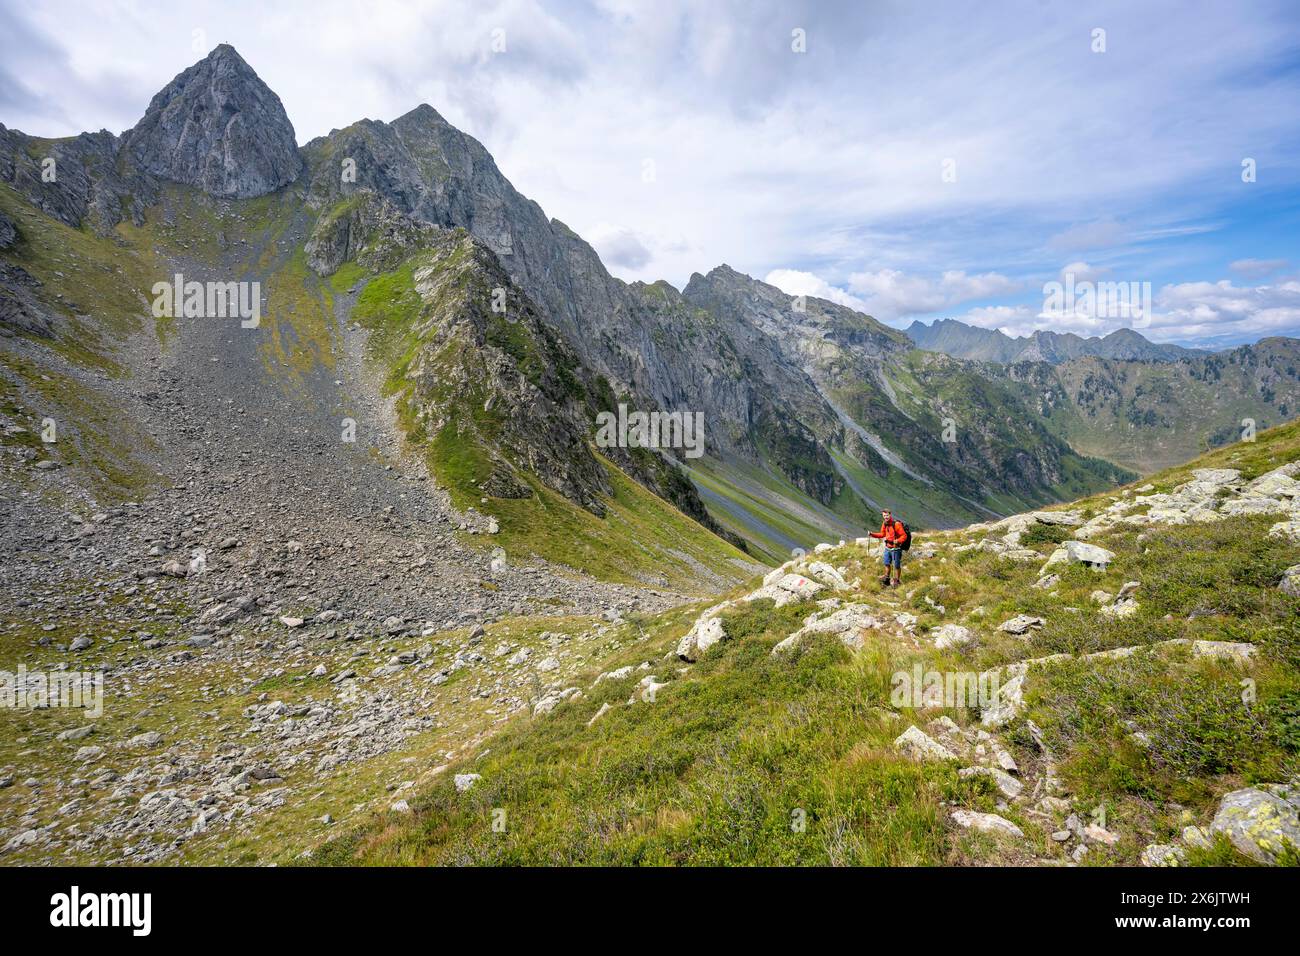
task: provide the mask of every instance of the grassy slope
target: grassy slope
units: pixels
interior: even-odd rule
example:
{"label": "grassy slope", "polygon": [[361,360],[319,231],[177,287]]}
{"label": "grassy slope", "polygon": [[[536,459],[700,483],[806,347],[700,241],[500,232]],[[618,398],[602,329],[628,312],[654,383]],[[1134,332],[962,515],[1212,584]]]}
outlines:
{"label": "grassy slope", "polygon": [[[101,502],[137,498],[157,477],[146,463],[156,449],[148,436],[134,426],[106,390],[95,386],[75,386],[70,373],[76,368],[84,371],[83,379],[120,378],[126,373],[116,359],[116,350],[127,336],[149,329],[151,322],[159,336],[168,334],[169,320],[152,320],[140,297],[160,277],[151,269],[147,254],[84,230],[73,229],[35,210],[5,185],[0,185],[0,207],[17,225],[22,238],[16,247],[5,251],[2,257],[27,271],[42,284],[35,293],[44,305],[60,317],[54,338],[25,337],[39,348],[34,359],[0,342],[0,398],[4,413],[29,430],[25,436],[0,436],[2,442],[21,441],[29,443],[63,466],[78,469]],[[45,446],[36,438],[46,417],[55,421],[57,442]]]}
{"label": "grassy slope", "polygon": [[[602,456],[597,456],[608,475],[614,493],[603,500],[609,512],[601,519],[548,488],[528,472],[517,473],[534,492],[527,498],[484,497],[481,486],[491,472],[491,445],[502,410],[488,411],[482,396],[457,392],[446,396],[450,423],[429,436],[410,414],[403,399],[409,386],[405,373],[423,343],[412,327],[412,318],[421,306],[413,284],[413,264],[409,261],[394,270],[371,277],[358,297],[352,319],[371,331],[371,355],[387,373],[385,389],[399,396],[399,413],[410,440],[422,446],[432,470],[460,508],[484,508],[500,521],[499,535],[469,541],[503,547],[511,556],[537,556],[607,580],[656,583],[695,592],[702,590],[701,568],[731,583],[753,565],[744,554],[632,480]],[[520,327],[494,316],[504,347],[518,349],[524,368],[530,357]],[[346,289],[362,277],[353,265],[336,273],[335,286]]]}
{"label": "grassy slope", "polygon": [[[1240,437],[1243,419],[1253,419],[1260,430],[1292,417],[1300,402],[1300,390],[1295,383],[1295,348],[1283,341],[1274,346],[1256,345],[1257,359],[1279,373],[1273,382],[1276,392],[1260,383],[1261,368],[1243,363],[1244,349],[1208,358],[1171,363],[1117,362],[1094,358],[1079,359],[1056,367],[1054,374],[1070,399],[1052,410],[1043,423],[1082,454],[1097,456],[1142,473],[1166,468]],[[1027,386],[1019,386],[1022,394],[1032,390]]]}
{"label": "grassy slope", "polygon": [[[934,652],[927,641],[875,639],[854,656],[829,638],[782,662],[767,650],[796,626],[808,607],[776,611],[762,601],[726,618],[731,637],[689,670],[666,656],[693,618],[690,608],[631,625],[642,639],[590,667],[588,678],[609,667],[645,661],[665,686],[654,703],[621,707],[641,674],[597,685],[547,718],[517,720],[476,756],[459,762],[414,800],[414,816],[381,815],[324,846],[319,862],[409,863],[568,862],[647,863],[947,863],[1062,858],[1042,824],[1014,807],[1003,812],[1028,834],[1023,847],[1000,846],[947,828],[944,801],[991,811],[996,800],[985,783],[959,779],[948,765],[918,766],[900,759],[889,744],[903,729],[942,712],[894,711],[889,705],[889,675],[920,660],[927,669],[973,671],[1047,653],[1093,651],[1177,637],[1249,641],[1261,647],[1249,676],[1228,664],[1140,654],[1120,663],[1078,662],[1029,680],[1026,699],[1061,763],[1060,771],[1081,815],[1104,808],[1109,826],[1124,836],[1114,848],[1094,847],[1087,864],[1132,863],[1146,842],[1167,841],[1189,822],[1207,823],[1220,794],[1244,783],[1281,780],[1299,771],[1297,726],[1300,698],[1300,602],[1275,588],[1283,569],[1300,562],[1300,548],[1266,539],[1267,518],[1247,518],[1206,525],[1157,527],[1139,539],[1136,529],[1123,529],[1097,539],[1119,555],[1108,572],[1066,569],[1055,595],[1030,588],[1039,570],[976,551],[912,562],[912,587],[886,596],[866,587],[859,599],[916,614],[920,633],[940,623],[964,622],[980,635],[973,650]],[[1300,423],[1292,423],[1153,478],[1158,488],[1170,488],[1198,466],[1238,467],[1247,478],[1300,456]],[[1140,613],[1128,619],[1103,619],[1088,596],[1095,587],[1115,592],[1124,580],[1142,580]],[[1017,613],[1042,614],[1049,622],[1027,644],[997,632],[994,625]],[[829,558],[867,581],[876,572],[871,558],[851,545]],[[1023,769],[1037,762],[1022,722],[1003,731]],[[1191,863],[1244,863],[1222,841],[1209,851],[1191,851]],[[464,795],[454,791],[451,773],[481,772],[484,781]],[[1240,681],[1256,680],[1259,701],[1243,704]],[[1120,491],[1078,503],[1087,512],[1129,492]],[[968,539],[967,531],[936,535],[942,548]],[[1152,738],[1147,749],[1131,744],[1132,726]],[[604,701],[616,707],[589,728],[586,723]],[[506,811],[504,833],[491,827],[497,808]],[[953,720],[969,724],[975,714],[947,709]],[[1055,545],[1043,535],[1044,556]]]}

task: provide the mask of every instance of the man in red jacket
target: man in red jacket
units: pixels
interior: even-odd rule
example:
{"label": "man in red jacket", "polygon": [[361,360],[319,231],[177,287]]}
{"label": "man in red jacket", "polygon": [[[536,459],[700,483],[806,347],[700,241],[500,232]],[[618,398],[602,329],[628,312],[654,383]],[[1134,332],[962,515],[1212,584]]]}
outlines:
{"label": "man in red jacket", "polygon": [[906,542],[907,533],[902,522],[893,518],[891,511],[885,509],[882,513],[883,520],[880,531],[870,533],[870,537],[883,539],[885,575],[881,578],[881,585],[891,586],[891,572],[893,586],[899,586],[901,575],[902,545]]}

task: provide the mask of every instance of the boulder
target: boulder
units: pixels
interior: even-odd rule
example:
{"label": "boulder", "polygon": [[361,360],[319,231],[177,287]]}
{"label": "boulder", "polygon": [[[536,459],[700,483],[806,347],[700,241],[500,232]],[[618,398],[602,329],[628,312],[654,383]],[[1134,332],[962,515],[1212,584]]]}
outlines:
{"label": "boulder", "polygon": [[1280,539],[1292,542],[1300,542],[1300,519],[1286,520],[1273,525],[1268,532],[1268,537]]}
{"label": "boulder", "polygon": [[576,686],[550,692],[537,701],[533,708],[533,716],[539,716],[549,714],[562,702],[581,696],[581,691]]}
{"label": "boulder", "polygon": [[676,649],[677,657],[688,662],[696,662],[709,648],[727,638],[721,619],[717,616],[728,605],[720,605],[706,611],[699,617],[679,643]]}
{"label": "boulder", "polygon": [[932,630],[933,642],[936,649],[943,650],[966,645],[974,641],[974,634],[966,627],[955,624],[944,624]]}
{"label": "boulder", "polygon": [[808,573],[819,581],[837,590],[849,590],[851,586],[837,569],[825,562],[815,561],[808,565]]}
{"label": "boulder", "polygon": [[1266,785],[1261,788],[1247,788],[1234,791],[1224,796],[1210,827],[1211,834],[1224,834],[1239,851],[1261,863],[1275,864],[1285,852],[1300,853],[1300,786]]}
{"label": "boulder", "polygon": [[1113,603],[1099,609],[1099,613],[1103,616],[1111,619],[1129,617],[1136,613],[1139,608],[1138,602],[1130,597],[1118,599]]}
{"label": "boulder", "polygon": [[790,649],[810,635],[822,633],[837,635],[843,644],[852,650],[860,649],[865,642],[865,631],[880,629],[884,623],[873,614],[866,605],[850,605],[828,613],[818,612],[808,617],[801,628],[777,644],[772,651],[774,655]]}
{"label": "boulder", "polygon": [[1005,771],[997,768],[985,767],[967,767],[958,771],[959,777],[968,778],[982,776],[992,779],[1002,795],[1008,799],[1014,799],[1020,795],[1023,789],[1023,784]]}
{"label": "boulder", "polygon": [[1233,517],[1255,515],[1288,514],[1295,506],[1292,501],[1266,497],[1244,497],[1226,501],[1221,505],[1219,510],[1221,514]]}
{"label": "boulder", "polygon": [[1010,837],[1021,839],[1025,836],[1022,830],[1012,822],[996,814],[984,813],[963,809],[958,809],[951,812],[951,820],[964,829],[973,829],[1001,837]]}
{"label": "boulder", "polygon": [[1023,686],[1026,674],[1022,671],[1015,674],[1004,683],[999,684],[995,700],[988,706],[982,709],[981,724],[986,727],[996,728],[1003,726],[1018,717],[1024,711]]}
{"label": "boulder", "polygon": [[1070,540],[1063,543],[1063,548],[1069,561],[1080,563],[1095,570],[1101,570],[1108,566],[1115,557],[1114,553],[1091,543],[1075,540]]}
{"label": "boulder", "polygon": [[1039,511],[1031,513],[1031,517],[1038,523],[1050,525],[1073,526],[1083,525],[1084,520],[1078,512],[1066,511]]}
{"label": "boulder", "polygon": [[454,783],[455,789],[459,792],[466,792],[476,785],[482,778],[480,774],[476,773],[467,773],[454,775]]}
{"label": "boulder", "polygon": [[1044,626],[1045,622],[1044,618],[1020,614],[998,626],[998,630],[1016,636],[1022,636],[1032,629],[1038,629]]}
{"label": "boulder", "polygon": [[1140,859],[1143,866],[1152,867],[1164,867],[1179,866],[1186,855],[1186,851],[1181,847],[1174,845],[1150,844],[1141,853]]}
{"label": "boulder", "polygon": [[901,734],[894,742],[894,746],[906,756],[915,761],[920,762],[950,760],[958,760],[957,755],[913,725]]}
{"label": "boulder", "polygon": [[1283,577],[1278,586],[1282,592],[1291,596],[1300,597],[1300,565],[1296,565],[1286,569],[1283,573]]}
{"label": "boulder", "polygon": [[1237,642],[1198,640],[1193,640],[1190,645],[1191,652],[1194,657],[1231,661],[1241,666],[1246,666],[1252,659],[1257,651],[1255,645],[1244,642]]}

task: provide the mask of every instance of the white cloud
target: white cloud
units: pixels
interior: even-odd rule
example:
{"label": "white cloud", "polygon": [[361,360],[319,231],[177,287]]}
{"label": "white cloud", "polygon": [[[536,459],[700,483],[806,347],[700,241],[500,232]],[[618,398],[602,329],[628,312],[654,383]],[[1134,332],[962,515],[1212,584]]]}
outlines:
{"label": "white cloud", "polygon": [[1153,341],[1171,341],[1206,344],[1249,341],[1268,335],[1295,335],[1300,332],[1300,280],[1255,286],[1235,286],[1229,279],[1216,282],[1191,282],[1167,285],[1154,293],[1150,321],[1135,321],[1114,311],[1101,313],[1083,304],[1057,312],[1022,304],[975,307],[957,318],[968,324],[984,328],[996,328],[1011,336],[1024,337],[1036,331],[1071,332],[1085,337],[1106,335],[1120,328],[1134,328]]}
{"label": "white cloud", "polygon": [[[230,41],[280,96],[302,142],[363,117],[390,120],[424,101],[483,143],[519,190],[598,245],[622,278],[666,278],[677,285],[723,261],[755,276],[780,268],[813,275],[883,318],[936,311],[1010,293],[1004,273],[1048,275],[1066,258],[1120,264],[1113,250],[1195,234],[1243,188],[1224,144],[1248,144],[1253,156],[1293,156],[1300,73],[1259,68],[1286,59],[1297,16],[1286,4],[1255,7],[1247,18],[1228,5],[1209,5],[1194,17],[1174,15],[1166,5],[1109,0],[1077,8],[1062,3],[989,8],[970,18],[963,5],[767,0],[599,0],[591,4],[545,4],[539,0],[313,1],[274,4],[145,1],[87,6],[71,0],[0,0],[0,122],[42,136],[106,127],[118,132],[139,120],[151,94],[202,54],[191,47],[192,30],[202,28],[208,46]],[[1261,191],[1295,180],[1294,167],[1274,163],[1255,188]],[[1091,28],[1107,25],[1109,52],[1089,52]],[[807,53],[790,51],[792,26],[807,29]],[[957,182],[942,181],[941,163],[956,159]],[[492,30],[505,30],[506,52],[492,52]],[[655,162],[654,180],[642,179],[645,159]]]}
{"label": "white cloud", "polygon": [[1251,279],[1259,279],[1287,268],[1289,261],[1285,259],[1269,259],[1265,260],[1250,258],[1235,260],[1229,265],[1229,269],[1244,278]]}
{"label": "white cloud", "polygon": [[893,268],[878,271],[855,273],[849,276],[848,288],[862,298],[867,311],[885,321],[942,311],[963,303],[1012,293],[1019,290],[1020,284],[1004,275],[992,272],[970,276],[959,270],[947,271],[937,278],[906,274]]}
{"label": "white cloud", "polygon": [[990,329],[996,329],[1014,337],[1026,336],[1034,331],[1035,312],[1027,306],[998,305],[979,307],[969,310],[960,320],[970,325]]}
{"label": "white cloud", "polygon": [[800,295],[825,299],[861,312],[867,311],[865,303],[860,299],[829,283],[810,272],[788,269],[777,269],[768,273],[764,279],[766,283],[773,285],[790,295]]}
{"label": "white cloud", "polygon": [[1216,282],[1190,282],[1163,286],[1156,298],[1157,306],[1151,329],[1153,337],[1204,340],[1232,337],[1239,340],[1278,334],[1296,334],[1300,329],[1300,282],[1292,281],[1268,285],[1237,287],[1229,279]]}
{"label": "white cloud", "polygon": [[1077,261],[1065,265],[1060,272],[1060,277],[1063,281],[1067,276],[1073,276],[1075,282],[1094,281],[1112,272],[1108,267],[1094,267],[1083,261]]}
{"label": "white cloud", "polygon": [[607,268],[616,273],[626,270],[636,271],[644,269],[651,261],[653,257],[645,242],[633,230],[605,223],[599,223],[590,229],[584,237],[596,250]]}

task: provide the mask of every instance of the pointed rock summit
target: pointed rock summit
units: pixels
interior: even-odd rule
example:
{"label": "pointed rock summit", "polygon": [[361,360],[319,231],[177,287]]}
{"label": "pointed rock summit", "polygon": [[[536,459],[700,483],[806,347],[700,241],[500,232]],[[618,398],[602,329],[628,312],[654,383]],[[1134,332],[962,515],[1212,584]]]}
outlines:
{"label": "pointed rock summit", "polygon": [[293,127],[277,95],[264,83],[233,47],[223,43],[200,61],[178,75],[154,97],[141,123],[125,134],[125,147],[140,167],[161,178],[198,187],[214,197],[249,198],[269,193],[295,180],[302,169]]}

